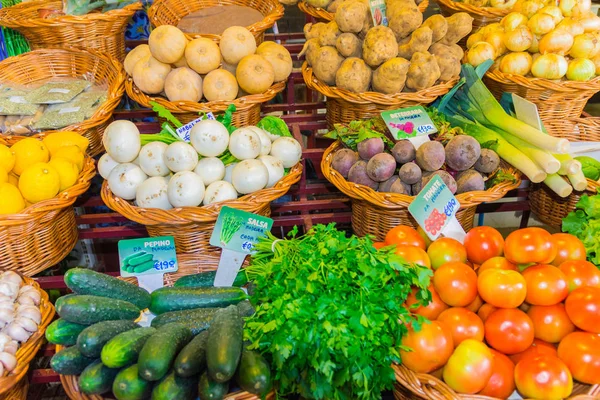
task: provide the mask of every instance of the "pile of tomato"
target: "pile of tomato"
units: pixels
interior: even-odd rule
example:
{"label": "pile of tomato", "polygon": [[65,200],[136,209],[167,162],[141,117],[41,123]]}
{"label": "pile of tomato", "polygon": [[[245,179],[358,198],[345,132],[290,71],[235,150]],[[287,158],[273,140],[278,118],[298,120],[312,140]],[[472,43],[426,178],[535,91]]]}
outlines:
{"label": "pile of tomato", "polygon": [[585,249],[581,241],[572,235],[560,233],[552,235],[544,229],[532,227],[514,231],[505,239],[492,227],[476,227],[468,233],[463,244],[451,238],[441,238],[432,242],[411,227],[399,226],[389,231],[384,242],[376,243],[376,247],[395,245],[395,252],[407,260],[431,268],[434,274],[430,286],[432,301],[423,307],[413,291],[406,304],[413,312],[431,320],[418,331],[411,328],[402,341],[401,358],[404,365],[415,372],[432,374],[444,380],[457,393],[476,394],[507,399],[516,389],[524,398],[549,400],[567,398],[572,394],[574,380],[586,384],[600,384],[600,272],[595,265],[587,261]]}

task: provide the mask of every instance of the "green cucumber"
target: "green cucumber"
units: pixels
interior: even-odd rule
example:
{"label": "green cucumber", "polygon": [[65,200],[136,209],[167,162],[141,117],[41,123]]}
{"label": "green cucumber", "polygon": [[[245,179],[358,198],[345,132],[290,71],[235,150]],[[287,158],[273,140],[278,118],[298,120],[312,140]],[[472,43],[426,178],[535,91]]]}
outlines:
{"label": "green cucumber", "polygon": [[78,375],[90,364],[96,360],[93,358],[86,357],[79,352],[77,346],[73,346],[65,348],[54,354],[50,364],[52,369],[56,372],[62,375]]}
{"label": "green cucumber", "polygon": [[74,293],[82,295],[92,295],[105,297],[130,302],[142,310],[149,306],[151,298],[149,293],[144,289],[123,280],[85,268],[73,268],[66,272],[64,278],[65,283]]}
{"label": "green cucumber", "polygon": [[205,308],[203,309],[199,309],[178,311],[168,312],[157,316],[151,321],[151,326],[158,328],[168,323],[177,322],[183,324],[191,330],[193,335],[196,335],[209,328],[210,324],[214,315],[219,309],[217,308]]}
{"label": "green cucumber", "polygon": [[57,312],[61,318],[71,322],[89,325],[103,321],[114,320],[134,320],[138,318],[140,314],[140,309],[130,302],[103,297],[88,295],[74,295],[76,296],[61,297],[57,299],[55,304]]}
{"label": "green cucumber", "polygon": [[48,342],[64,346],[70,346],[75,345],[79,334],[88,326],[66,321],[62,319],[57,319],[49,325],[46,329],[45,335]]}
{"label": "green cucumber", "polygon": [[235,378],[237,383],[240,387],[243,390],[262,397],[271,389],[271,372],[268,364],[261,354],[257,352],[244,349],[243,351]]}
{"label": "green cucumber", "polygon": [[133,253],[127,256],[122,260],[122,264],[125,265],[129,264],[130,262],[130,260],[135,259],[135,258],[149,253],[145,252],[147,251],[138,251],[140,252]]}
{"label": "green cucumber", "polygon": [[179,353],[174,363],[174,371],[178,376],[189,377],[196,375],[203,371],[206,367],[206,350],[208,335],[208,331],[203,331],[189,342]]}
{"label": "green cucumber", "polygon": [[135,322],[128,320],[118,320],[116,321],[104,321],[90,326],[83,330],[77,339],[77,345],[81,353],[89,357],[100,357],[103,346],[111,339],[120,333],[140,327]]}
{"label": "green cucumber", "polygon": [[128,260],[127,264],[131,266],[136,266],[147,262],[153,260],[153,255],[151,254],[140,254],[133,257]]}
{"label": "green cucumber", "polygon": [[249,317],[255,314],[255,309],[252,305],[249,300],[245,300],[237,304],[238,309],[242,317]]}
{"label": "green cucumber", "polygon": [[189,309],[223,307],[233,304],[236,304],[247,298],[245,292],[239,288],[191,288],[169,287],[164,287],[154,291],[151,295],[151,301],[150,310],[155,314],[160,314],[171,311],[185,310]]}
{"label": "green cucumber", "polygon": [[229,382],[219,383],[211,379],[208,373],[206,371],[200,378],[198,386],[198,394],[200,399],[205,400],[222,400],[229,391]]}
{"label": "green cucumber", "polygon": [[115,378],[112,387],[113,393],[117,400],[140,400],[149,399],[152,391],[152,384],[139,377],[137,363],[121,370],[120,371]]}
{"label": "green cucumber", "polygon": [[158,384],[156,384],[152,392],[152,400],[192,400],[196,398],[197,386],[197,377],[186,378],[178,376],[172,371],[164,377]]}
{"label": "green cucumber", "polygon": [[243,336],[243,320],[236,306],[230,306],[217,312],[211,323],[207,346],[206,358],[208,371],[212,379],[219,383],[223,383],[229,381],[235,373],[241,356]]}
{"label": "green cucumber", "polygon": [[156,332],[156,329],[151,327],[138,328],[121,333],[112,338],[108,342],[103,348],[101,352],[101,357],[103,364],[111,368],[118,368],[127,366],[136,362],[140,351],[147,340],[152,334]]}
{"label": "green cucumber", "polygon": [[[202,272],[197,274],[189,275],[184,276],[180,278],[175,282],[174,287],[192,287],[196,288],[203,287],[213,287],[216,274],[216,271],[210,271],[206,272]],[[240,270],[237,275],[232,285],[234,287],[240,287],[245,285],[248,281],[247,276],[245,271]]]}
{"label": "green cucumber", "polygon": [[100,360],[96,360],[85,368],[77,380],[82,393],[90,395],[99,395],[110,391],[114,380],[119,370],[118,368],[115,369],[104,366]]}
{"label": "green cucumber", "polygon": [[153,268],[154,268],[155,261],[151,260],[135,266],[134,265],[133,272],[138,273],[146,272],[147,271]]}
{"label": "green cucumber", "polygon": [[149,381],[155,381],[159,380],[165,376],[171,367],[177,355],[192,338],[192,332],[186,327],[178,323],[171,323],[161,327],[146,341],[139,355],[138,361],[139,373],[142,378]]}

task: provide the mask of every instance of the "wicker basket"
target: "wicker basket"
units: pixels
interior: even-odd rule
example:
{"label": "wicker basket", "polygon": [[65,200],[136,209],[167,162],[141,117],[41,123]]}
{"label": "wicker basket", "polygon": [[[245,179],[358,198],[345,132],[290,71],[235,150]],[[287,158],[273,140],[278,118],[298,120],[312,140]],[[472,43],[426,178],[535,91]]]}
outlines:
{"label": "wicker basket", "polygon": [[[303,12],[315,18],[319,22],[328,22],[334,20],[335,14],[326,10],[326,9],[311,6],[303,0],[298,3],[298,8]],[[429,0],[423,0],[418,6],[419,11],[423,13],[426,11],[429,5]]]}
{"label": "wicker basket", "polygon": [[[453,0],[435,0],[439,6],[441,14],[446,17],[449,17],[456,13],[463,12],[467,13],[474,19],[472,25],[472,32],[476,32],[479,28],[499,21],[511,11],[511,9],[502,9],[491,7],[479,7]],[[468,36],[459,41],[459,45],[465,49]]]}
{"label": "wicker basket", "polygon": [[402,108],[417,105],[425,105],[434,102],[438,97],[447,93],[457,83],[458,77],[452,80],[415,93],[403,92],[391,95],[374,92],[354,93],[347,90],[329,86],[317,79],[313,74],[312,68],[305,62],[302,68],[303,78],[308,88],[317,91],[326,97],[326,117],[328,126],[331,130],[336,123],[347,123],[379,116],[382,111]]}
{"label": "wicker basket", "polygon": [[40,10],[62,10],[62,1],[34,0],[36,1],[25,2],[8,8],[0,9],[0,25],[16,30],[24,35],[32,49],[40,49],[61,46],[72,46],[87,49],[92,49],[109,54],[120,61],[124,61],[125,53],[125,39],[124,35],[127,23],[134,13],[142,8],[142,3],[131,4],[121,9],[112,10],[105,13],[96,12],[81,16],[66,15],[53,18],[40,18]]}
{"label": "wicker basket", "polygon": [[24,277],[24,283],[33,286],[39,291],[41,296],[39,308],[42,316],[40,324],[38,326],[38,331],[33,334],[26,343],[22,344],[16,353],[17,363],[16,369],[6,376],[0,376],[0,400],[25,400],[27,396],[28,383],[26,374],[29,368],[29,365],[40,349],[45,340],[45,332],[46,328],[51,322],[55,314],[55,309],[50,301],[47,293],[41,289],[38,283],[30,278]]}
{"label": "wicker basket", "polygon": [[[255,37],[257,44],[263,43],[265,31],[273,26],[277,20],[283,17],[284,13],[284,9],[278,0],[156,0],[147,12],[152,26],[169,25],[177,26],[180,20],[187,15],[212,6],[237,5],[250,7],[258,11],[264,16],[263,20],[249,26],[247,28]],[[193,34],[186,34],[189,40],[200,37],[204,37],[219,42],[221,36],[210,34]]]}
{"label": "wicker basket", "polygon": [[[406,195],[390,193],[380,193],[366,186],[349,182],[333,169],[331,165],[334,153],[343,146],[341,142],[336,141],[325,150],[321,164],[322,172],[326,179],[332,183],[342,192],[352,199],[352,229],[358,236],[373,235],[379,240],[383,240],[387,232],[394,227],[400,225],[407,225],[417,227],[416,222],[410,214],[407,208],[415,197]],[[516,177],[516,182],[503,182],[485,191],[476,191],[455,195],[462,208],[455,215],[466,232],[472,228],[476,206],[481,203],[494,201],[504,197],[507,192],[518,187],[521,181],[519,173],[513,168],[503,163],[502,167],[506,172]]]}
{"label": "wicker basket", "polygon": [[[27,276],[31,276],[53,266],[64,259],[74,247],[78,239],[78,231],[72,206],[78,196],[86,192],[95,174],[95,165],[93,159],[86,157],[85,164],[76,184],[70,188],[58,194],[55,198],[37,203],[28,207],[19,213],[0,216],[0,241],[2,245],[0,252],[0,264],[4,268],[17,271]],[[23,138],[6,136],[0,138],[0,144],[11,145]]]}
{"label": "wicker basket", "polygon": [[[91,118],[81,123],[67,127],[61,130],[78,132],[89,139],[88,153],[93,156],[103,153],[102,137],[104,130],[112,120],[112,113],[119,103],[124,92],[124,85],[125,75],[122,65],[114,59],[100,54],[94,51],[86,51],[74,49],[43,49],[29,52],[0,62],[0,82],[9,82],[19,85],[26,85],[47,80],[51,78],[78,77],[86,76],[95,83],[107,85],[108,95],[107,100],[99,107]],[[51,131],[45,131],[41,136],[51,133]]]}

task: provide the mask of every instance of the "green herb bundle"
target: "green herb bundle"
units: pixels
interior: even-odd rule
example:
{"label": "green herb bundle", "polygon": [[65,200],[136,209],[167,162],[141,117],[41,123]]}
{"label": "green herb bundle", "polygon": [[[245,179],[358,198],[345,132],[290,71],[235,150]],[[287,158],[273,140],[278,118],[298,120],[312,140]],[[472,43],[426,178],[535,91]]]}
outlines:
{"label": "green herb bundle", "polygon": [[426,305],[432,297],[427,288],[432,272],[427,268],[406,263],[390,248],[377,251],[369,238],[349,237],[331,225],[317,225],[304,236],[296,238],[296,228],[291,232],[288,240],[278,240],[272,236],[259,239],[251,263],[246,272],[255,285],[252,303],[258,305],[255,315],[247,320],[245,334],[248,341],[271,361],[279,396],[298,394],[307,399],[350,400],[380,399],[382,391],[391,388],[395,379],[391,364],[400,362],[399,351],[401,338],[407,333],[406,323],[413,323],[418,329],[423,321],[422,317],[413,317],[403,305],[413,286],[418,288],[417,297]]}
{"label": "green herb bundle", "polygon": [[600,266],[600,194],[594,196],[582,195],[576,206],[576,210],[570,213],[563,219],[562,226],[562,231],[576,236],[582,241],[585,246],[588,260],[598,266]]}

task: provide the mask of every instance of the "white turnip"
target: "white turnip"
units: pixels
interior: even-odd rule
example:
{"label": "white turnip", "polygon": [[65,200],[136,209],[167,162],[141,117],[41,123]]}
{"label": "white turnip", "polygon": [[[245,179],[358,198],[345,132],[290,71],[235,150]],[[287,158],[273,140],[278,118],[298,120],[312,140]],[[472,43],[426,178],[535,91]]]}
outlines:
{"label": "white turnip", "polygon": [[124,163],[113,168],[108,178],[108,185],[113,194],[125,200],[132,200],[136,198],[136,191],[139,185],[143,183],[148,177],[139,166],[131,163]]}

